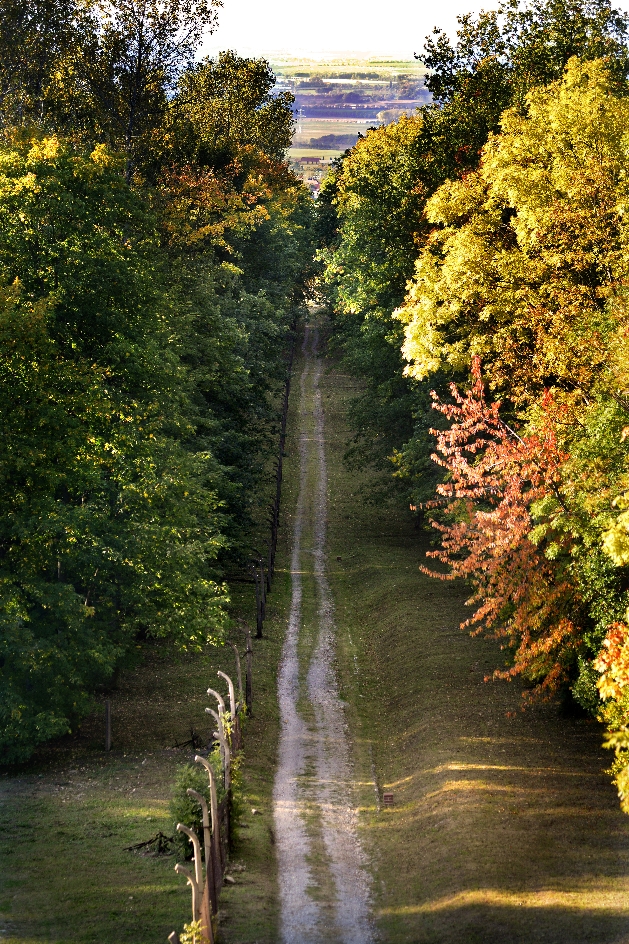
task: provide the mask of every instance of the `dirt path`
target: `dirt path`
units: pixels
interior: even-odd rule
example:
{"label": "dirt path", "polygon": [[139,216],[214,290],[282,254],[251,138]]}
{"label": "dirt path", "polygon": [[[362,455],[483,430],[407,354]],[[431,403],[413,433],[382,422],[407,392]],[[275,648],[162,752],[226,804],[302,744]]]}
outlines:
{"label": "dirt path", "polygon": [[274,797],[274,812],[279,871],[282,940],[287,944],[317,944],[330,941],[346,944],[368,944],[375,939],[370,916],[370,891],[357,832],[356,800],[349,741],[333,665],[335,640],[334,610],[326,570],[327,476],[324,417],[319,384],[321,371],[316,329],[307,328],[302,351],[305,360],[300,378],[299,491],[293,526],[291,569],[292,595],[289,622],[279,675],[279,701],[282,723]]}

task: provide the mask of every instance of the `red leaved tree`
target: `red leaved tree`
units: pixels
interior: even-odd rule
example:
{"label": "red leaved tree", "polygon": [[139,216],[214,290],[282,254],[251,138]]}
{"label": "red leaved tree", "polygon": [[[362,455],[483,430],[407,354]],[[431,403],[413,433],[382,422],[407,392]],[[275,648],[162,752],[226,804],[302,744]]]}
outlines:
{"label": "red leaved tree", "polygon": [[440,533],[442,547],[427,554],[449,567],[445,574],[422,567],[423,572],[442,579],[467,578],[474,590],[467,603],[476,607],[474,614],[462,624],[462,628],[472,627],[472,634],[487,632],[513,650],[511,666],[494,672],[494,677],[510,679],[519,674],[534,682],[536,694],[551,694],[567,677],[567,670],[579,645],[579,628],[575,621],[581,603],[565,566],[566,537],[553,560],[547,557],[542,546],[532,542],[531,504],[552,495],[561,509],[560,468],[566,457],[559,446],[555,430],[561,411],[548,392],[545,396],[538,431],[521,438],[499,418],[500,403],[486,403],[479,357],[472,361],[473,386],[465,396],[452,383],[453,404],[443,403],[433,391],[433,406],[452,422],[448,430],[431,430],[437,441],[434,460],[449,472],[447,480],[436,489],[443,498],[428,505],[443,508],[442,520],[430,522]]}

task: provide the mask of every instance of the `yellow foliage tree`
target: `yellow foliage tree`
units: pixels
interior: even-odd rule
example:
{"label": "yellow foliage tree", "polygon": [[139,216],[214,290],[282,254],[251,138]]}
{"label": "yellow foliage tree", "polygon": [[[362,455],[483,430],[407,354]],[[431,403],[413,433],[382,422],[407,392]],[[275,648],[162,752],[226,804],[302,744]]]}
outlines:
{"label": "yellow foliage tree", "polygon": [[478,171],[444,184],[427,203],[427,217],[436,227],[420,257],[404,303],[395,314],[405,325],[404,354],[409,375],[421,380],[440,368],[455,372],[467,370],[472,355],[480,355],[491,387],[505,393],[515,405],[528,406],[545,386],[587,396],[597,378],[606,376],[611,340],[626,312],[622,289],[627,276],[626,221],[629,197],[627,170],[629,100],[618,95],[603,60],[586,63],[571,59],[562,80],[528,94],[524,111],[510,109],[502,115],[502,133],[489,139]]}

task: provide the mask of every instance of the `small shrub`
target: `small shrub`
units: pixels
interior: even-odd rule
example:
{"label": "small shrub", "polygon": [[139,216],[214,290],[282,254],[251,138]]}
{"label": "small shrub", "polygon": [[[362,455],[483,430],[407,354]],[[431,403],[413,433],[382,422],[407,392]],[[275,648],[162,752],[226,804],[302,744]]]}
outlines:
{"label": "small shrub", "polygon": [[195,921],[184,925],[183,933],[179,935],[180,944],[209,944],[209,940],[202,932],[200,921]]}
{"label": "small shrub", "polygon": [[[196,832],[203,846],[202,809],[195,799],[187,795],[187,789],[192,788],[205,797],[208,807],[210,806],[210,794],[208,774],[204,767],[199,764],[188,763],[179,767],[176,775],[172,798],[169,805],[169,810],[173,820],[173,833],[175,837],[175,849],[179,859],[192,859],[193,847],[188,837],[176,830],[177,823],[181,823]],[[223,793],[220,753],[216,748],[208,757],[213,766],[217,788],[217,798],[220,803]]]}

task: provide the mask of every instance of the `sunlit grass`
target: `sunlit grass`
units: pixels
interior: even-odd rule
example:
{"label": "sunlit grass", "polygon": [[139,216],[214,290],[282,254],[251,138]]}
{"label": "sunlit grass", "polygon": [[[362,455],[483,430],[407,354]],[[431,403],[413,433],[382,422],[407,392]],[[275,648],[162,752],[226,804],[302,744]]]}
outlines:
{"label": "sunlit grass", "polygon": [[[324,379],[331,500],[329,562],[339,630],[339,666],[356,746],[362,832],[373,866],[375,911],[385,944],[596,944],[608,944],[626,933],[629,902],[629,820],[618,811],[617,799],[603,772],[607,762],[596,723],[562,714],[557,706],[537,706],[522,715],[520,692],[515,685],[486,683],[483,678],[505,659],[496,644],[469,637],[457,627],[466,614],[464,588],[425,577],[418,569],[429,546],[427,533],[417,529],[402,503],[373,504],[360,495],[367,478],[344,468],[340,457],[348,437],[342,412],[352,392],[352,379],[334,370]],[[370,774],[370,744],[378,790],[394,792],[394,806],[376,811]]]}

